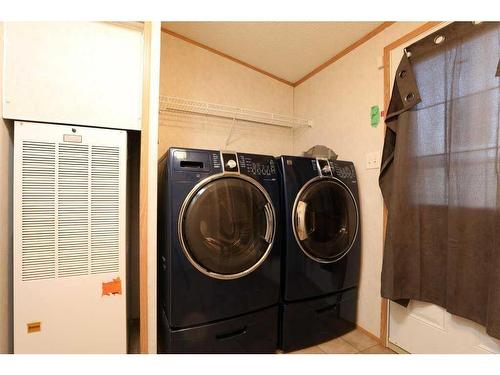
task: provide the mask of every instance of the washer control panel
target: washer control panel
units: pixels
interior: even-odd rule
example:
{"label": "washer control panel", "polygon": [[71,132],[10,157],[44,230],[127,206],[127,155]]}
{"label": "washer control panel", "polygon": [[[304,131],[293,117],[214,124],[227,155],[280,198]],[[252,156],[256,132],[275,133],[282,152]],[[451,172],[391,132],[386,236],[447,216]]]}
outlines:
{"label": "washer control panel", "polygon": [[224,169],[225,172],[240,172],[238,165],[236,153],[234,153],[222,152],[222,162]]}
{"label": "washer control panel", "polygon": [[212,152],[212,158],[213,168],[216,170],[220,170],[222,169],[221,158],[220,152]]}
{"label": "washer control panel", "polygon": [[276,162],[274,158],[270,156],[259,155],[245,154],[238,154],[238,158],[241,172],[253,176],[261,176],[267,178],[277,178],[277,167]]}

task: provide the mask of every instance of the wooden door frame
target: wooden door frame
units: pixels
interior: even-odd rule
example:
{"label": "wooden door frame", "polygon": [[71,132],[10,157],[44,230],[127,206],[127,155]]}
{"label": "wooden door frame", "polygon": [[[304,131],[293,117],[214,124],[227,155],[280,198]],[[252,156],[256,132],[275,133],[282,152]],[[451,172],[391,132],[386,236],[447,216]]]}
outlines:
{"label": "wooden door frame", "polygon": [[139,343],[140,353],[156,353],[156,252],[157,178],[158,140],[159,73],[160,57],[161,24],[158,20],[153,22],[144,22],[143,37],[143,76],[142,99],[142,118],[140,150],[139,216],[139,337]]}
{"label": "wooden door frame", "polygon": [[142,120],[140,150],[140,164],[139,229],[139,313],[140,320],[139,327],[140,353],[148,353],[148,296],[147,285],[148,271],[147,267],[148,253],[148,194],[149,154],[149,119],[150,115],[149,110],[150,76],[151,54],[151,39],[152,27],[150,22],[144,22],[143,65],[142,111]]}
{"label": "wooden door frame", "polygon": [[[442,21],[433,21],[431,22],[427,22],[384,47],[383,54],[384,80],[384,105],[385,115],[387,115],[391,92],[391,78],[390,74],[391,70],[390,59],[390,55],[391,51],[400,46],[433,28],[443,23]],[[386,348],[389,343],[389,332],[388,328],[389,322],[389,300],[382,297],[381,306],[380,340]],[[387,220],[387,209],[384,203],[383,216],[383,242],[382,247],[384,250]]]}

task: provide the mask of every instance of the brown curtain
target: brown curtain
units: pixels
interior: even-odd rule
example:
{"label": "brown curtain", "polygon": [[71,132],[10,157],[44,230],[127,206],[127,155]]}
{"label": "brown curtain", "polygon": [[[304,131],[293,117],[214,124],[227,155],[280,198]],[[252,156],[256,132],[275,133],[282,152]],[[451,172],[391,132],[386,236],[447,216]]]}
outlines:
{"label": "brown curtain", "polygon": [[500,338],[500,126],[499,121],[500,79],[497,75],[500,53],[500,22],[486,23],[456,22],[408,47],[396,74],[394,87],[386,120],[387,128],[379,183],[388,211],[388,217],[382,274],[382,297],[404,303],[411,299],[433,303],[446,308],[449,312],[472,320],[485,326],[489,335]]}

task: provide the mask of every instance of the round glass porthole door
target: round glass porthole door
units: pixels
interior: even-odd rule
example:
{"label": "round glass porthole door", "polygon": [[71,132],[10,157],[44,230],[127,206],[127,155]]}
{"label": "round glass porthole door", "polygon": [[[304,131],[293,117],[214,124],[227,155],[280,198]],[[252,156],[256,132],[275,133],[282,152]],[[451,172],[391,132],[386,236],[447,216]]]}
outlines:
{"label": "round glass porthole door", "polygon": [[300,247],[307,256],[319,262],[328,263],[337,261],[349,251],[353,244],[357,234],[359,222],[357,205],[351,193],[344,184],[334,179],[318,179],[305,186],[296,199],[293,212],[293,226],[295,237]]}
{"label": "round glass porthole door", "polygon": [[244,176],[223,176],[211,180],[195,188],[187,198],[182,208],[179,223],[179,232],[183,249],[190,262],[200,271],[212,277],[223,279],[232,279],[244,276],[258,267],[265,259],[271,249],[274,238],[275,228],[275,215],[273,206],[267,193],[261,186]]}

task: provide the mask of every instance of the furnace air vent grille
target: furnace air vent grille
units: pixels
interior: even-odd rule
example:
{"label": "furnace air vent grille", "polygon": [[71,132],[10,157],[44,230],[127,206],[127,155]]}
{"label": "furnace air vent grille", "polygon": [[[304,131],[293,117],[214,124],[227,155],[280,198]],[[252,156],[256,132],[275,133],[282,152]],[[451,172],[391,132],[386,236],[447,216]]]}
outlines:
{"label": "furnace air vent grille", "polygon": [[57,144],[44,142],[22,141],[22,280],[26,281],[86,275],[113,272],[119,272],[120,238],[120,151],[119,147],[64,143]]}
{"label": "furnace air vent grille", "polygon": [[119,160],[119,148],[106,146],[92,146],[91,180],[91,274],[111,272],[118,272],[119,266],[119,252],[120,248],[119,237],[119,180],[120,175]]}
{"label": "furnace air vent grille", "polygon": [[22,281],[55,278],[56,224],[55,200],[56,194],[56,174],[55,143],[24,141],[22,145],[22,247]]}
{"label": "furnace air vent grille", "polygon": [[87,275],[89,270],[89,145],[59,144],[58,163],[58,246],[57,256],[58,276],[61,277]]}

